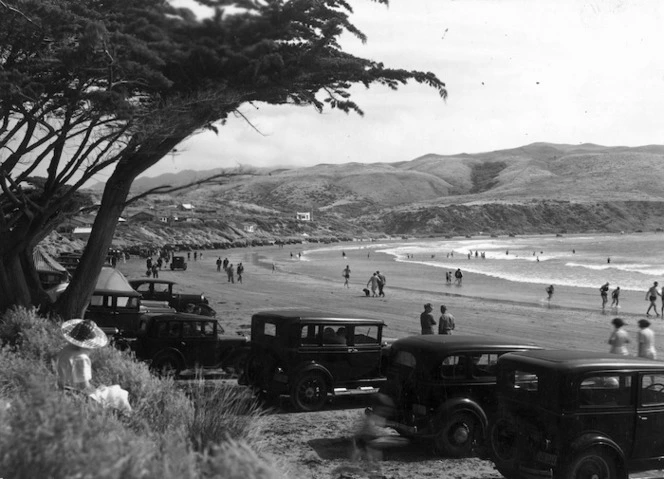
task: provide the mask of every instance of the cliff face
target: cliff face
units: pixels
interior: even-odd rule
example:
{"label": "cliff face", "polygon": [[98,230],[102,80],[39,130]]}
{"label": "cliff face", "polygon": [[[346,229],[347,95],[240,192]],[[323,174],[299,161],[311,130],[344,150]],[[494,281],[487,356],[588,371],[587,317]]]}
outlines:
{"label": "cliff face", "polygon": [[424,207],[408,211],[395,211],[387,213],[374,222],[364,224],[368,228],[377,228],[390,235],[440,236],[449,235],[504,234],[572,233],[591,232],[652,231],[664,228],[664,202],[641,202],[573,203],[561,201],[534,201],[522,204],[494,203]]}

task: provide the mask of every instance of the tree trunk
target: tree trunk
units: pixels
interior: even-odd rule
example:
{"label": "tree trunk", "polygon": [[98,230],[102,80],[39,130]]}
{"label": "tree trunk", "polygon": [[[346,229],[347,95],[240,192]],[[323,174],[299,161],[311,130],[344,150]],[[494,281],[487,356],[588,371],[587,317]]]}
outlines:
{"label": "tree trunk", "polygon": [[112,242],[116,227],[133,181],[133,177],[125,177],[116,170],[109,179],[105,187],[100,207],[95,219],[88,241],[73,277],[69,285],[54,307],[55,312],[64,320],[75,318],[82,318],[90,298],[95,288],[97,279],[102,268]]}
{"label": "tree trunk", "polygon": [[3,257],[0,263],[0,311],[3,312],[12,306],[16,305],[28,307],[32,304],[32,296],[30,293],[19,255],[14,252]]}

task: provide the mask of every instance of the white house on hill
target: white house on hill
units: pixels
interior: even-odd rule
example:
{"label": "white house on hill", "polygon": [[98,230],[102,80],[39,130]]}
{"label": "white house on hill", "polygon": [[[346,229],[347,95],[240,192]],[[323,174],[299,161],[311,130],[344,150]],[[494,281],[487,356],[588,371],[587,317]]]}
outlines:
{"label": "white house on hill", "polygon": [[296,215],[297,220],[302,221],[311,221],[311,213],[309,212],[297,212]]}

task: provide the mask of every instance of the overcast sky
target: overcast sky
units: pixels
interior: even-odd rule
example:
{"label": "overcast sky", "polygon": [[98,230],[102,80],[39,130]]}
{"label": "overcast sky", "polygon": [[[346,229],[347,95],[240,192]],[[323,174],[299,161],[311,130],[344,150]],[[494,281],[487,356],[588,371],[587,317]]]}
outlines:
{"label": "overcast sky", "polygon": [[320,114],[311,108],[280,106],[242,107],[242,112],[261,133],[242,120],[231,118],[218,134],[204,133],[192,138],[148,172],[147,176],[190,169],[201,170],[242,165],[265,166],[306,166],[323,163],[407,161],[429,153],[441,154],[472,153],[516,147],[538,141],[573,144],[589,142],[610,146],[633,146],[664,143],[664,27],[664,2],[657,0],[391,0],[389,8],[366,0],[353,0],[353,22],[369,37],[366,44],[348,36],[343,43],[349,52],[395,67],[431,71],[446,83],[450,97],[444,102],[433,89],[415,85],[405,87],[396,92],[381,88],[354,88],[354,99],[366,113],[363,117],[332,111]]}

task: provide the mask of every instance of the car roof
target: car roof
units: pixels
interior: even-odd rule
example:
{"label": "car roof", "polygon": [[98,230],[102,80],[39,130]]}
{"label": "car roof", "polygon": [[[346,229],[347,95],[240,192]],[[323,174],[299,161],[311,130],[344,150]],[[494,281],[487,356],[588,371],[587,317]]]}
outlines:
{"label": "car roof", "polygon": [[339,316],[338,314],[313,310],[294,309],[292,310],[275,310],[259,312],[253,315],[251,319],[270,319],[277,320],[281,322],[292,323],[299,323],[304,322],[313,324],[322,323],[347,323],[352,322],[368,324],[384,325],[384,320],[365,318],[352,318]]}
{"label": "car roof", "polygon": [[167,314],[150,315],[149,318],[153,321],[168,321],[172,320],[183,321],[215,321],[216,323],[216,318],[207,316],[200,315],[189,313],[169,313]]}
{"label": "car roof", "polygon": [[392,349],[414,351],[426,354],[437,354],[441,353],[446,354],[461,351],[501,350],[510,351],[518,349],[538,349],[539,346],[529,343],[510,340],[495,336],[480,335],[417,335],[398,339],[391,344]]}
{"label": "car roof", "polygon": [[177,282],[171,280],[165,279],[151,279],[135,278],[137,279],[132,279],[128,280],[130,284],[142,284],[146,283],[167,284],[177,284]]}
{"label": "car roof", "polygon": [[501,358],[500,362],[515,362],[541,368],[554,369],[560,371],[589,371],[595,369],[664,369],[664,362],[642,358],[602,352],[575,350],[540,350],[536,351],[525,351],[506,354]]}
{"label": "car roof", "polygon": [[129,290],[103,289],[95,289],[92,295],[99,296],[106,295],[127,297],[139,297],[142,295],[134,290]]}

